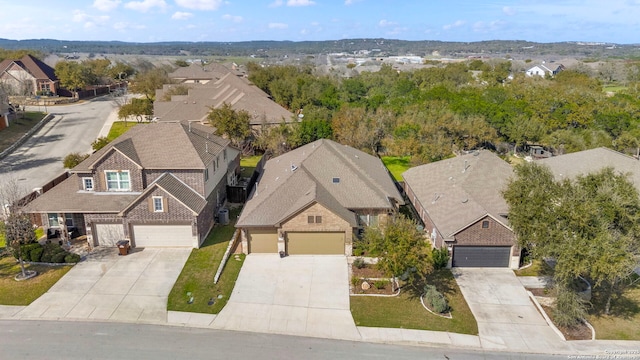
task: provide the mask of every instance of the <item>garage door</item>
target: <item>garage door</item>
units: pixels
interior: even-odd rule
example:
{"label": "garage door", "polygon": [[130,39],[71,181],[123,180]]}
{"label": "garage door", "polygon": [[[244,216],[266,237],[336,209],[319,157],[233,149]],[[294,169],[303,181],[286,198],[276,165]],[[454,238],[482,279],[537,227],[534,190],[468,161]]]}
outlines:
{"label": "garage door", "polygon": [[97,238],[98,246],[116,246],[116,242],[124,239],[124,228],[122,224],[95,224],[95,237]]}
{"label": "garage door", "polygon": [[192,234],[192,230],[191,225],[133,225],[133,236],[135,247],[193,247],[197,245],[195,238]]}
{"label": "garage door", "polygon": [[277,242],[278,238],[276,229],[267,229],[265,230],[253,229],[248,231],[249,249],[249,253],[277,253],[278,249]]}
{"label": "garage door", "polygon": [[455,267],[509,267],[511,247],[499,247],[459,246],[454,246],[453,251],[453,258],[452,265]]}
{"label": "garage door", "polygon": [[323,254],[344,255],[345,249],[344,243],[345,241],[345,236],[344,232],[287,232],[287,252],[291,255],[314,255]]}

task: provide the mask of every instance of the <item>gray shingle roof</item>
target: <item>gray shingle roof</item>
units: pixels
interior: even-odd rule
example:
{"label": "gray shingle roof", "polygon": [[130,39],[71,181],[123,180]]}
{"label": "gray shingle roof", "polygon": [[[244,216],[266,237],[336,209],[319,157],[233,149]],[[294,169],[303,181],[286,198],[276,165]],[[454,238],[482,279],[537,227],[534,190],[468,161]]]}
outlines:
{"label": "gray shingle roof", "polygon": [[[402,198],[381,161],[377,158],[358,150],[337,143],[330,140],[323,139],[314,142],[267,161],[255,188],[246,204],[236,226],[274,226],[315,201],[323,205],[355,226],[356,222],[355,215],[351,210],[360,209],[393,209],[390,198],[397,203],[403,203]],[[334,178],[340,179],[334,184]]]}
{"label": "gray shingle roof", "polygon": [[70,213],[118,213],[128,205],[139,197],[140,193],[98,192],[86,191],[82,191],[78,189],[79,180],[77,175],[72,174],[69,178],[26,205],[23,211],[31,213],[61,212]]}
{"label": "gray shingle roof", "polygon": [[637,189],[640,191],[640,162],[634,158],[604,147],[592,149],[539,160],[535,162],[546,165],[552,172],[557,179],[569,178],[573,178],[579,175],[584,175],[595,172],[606,167],[613,167],[616,172],[625,174],[629,172],[629,180],[633,182]]}
{"label": "gray shingle roof", "polygon": [[121,215],[123,215],[135,204],[144,198],[157,187],[162,189],[196,214],[199,214],[205,207],[207,203],[206,199],[199,194],[193,189],[170,173],[167,172],[160,176],[154,183],[150,184],[140,196],[136,200],[131,202],[128,206],[122,209]]}
{"label": "gray shingle roof", "polygon": [[510,165],[488,150],[482,150],[477,152],[412,168],[403,173],[404,180],[414,193],[423,207],[428,213],[438,230],[444,238],[451,237],[462,229],[486,215],[490,215],[508,227],[507,220],[502,216],[508,214],[508,206],[503,198],[501,193],[512,174],[512,169]]}
{"label": "gray shingle roof", "polygon": [[87,159],[70,171],[73,172],[90,172],[95,163],[112,151],[119,151],[141,167],[149,169],[204,169],[230,142],[214,134],[214,128],[198,124],[190,124],[186,122],[174,123],[159,123],[145,124],[136,126],[103,148],[94,153]]}

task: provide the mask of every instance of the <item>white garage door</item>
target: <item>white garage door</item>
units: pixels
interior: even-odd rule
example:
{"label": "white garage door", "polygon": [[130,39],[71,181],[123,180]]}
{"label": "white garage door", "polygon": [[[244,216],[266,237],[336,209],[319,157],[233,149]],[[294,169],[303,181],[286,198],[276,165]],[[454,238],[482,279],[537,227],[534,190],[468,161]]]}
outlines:
{"label": "white garage door", "polygon": [[134,243],[136,247],[197,247],[197,242],[194,236],[192,236],[192,230],[191,225],[133,225],[133,233]]}
{"label": "white garage door", "polygon": [[95,224],[95,236],[97,240],[99,246],[116,246],[116,242],[124,239],[124,229],[122,224]]}

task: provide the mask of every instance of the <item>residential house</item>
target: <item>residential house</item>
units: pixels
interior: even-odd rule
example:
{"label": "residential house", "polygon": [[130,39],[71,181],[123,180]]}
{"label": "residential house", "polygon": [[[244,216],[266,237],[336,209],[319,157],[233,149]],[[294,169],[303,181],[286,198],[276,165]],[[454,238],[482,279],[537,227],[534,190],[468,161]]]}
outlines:
{"label": "residential house", "polygon": [[290,255],[307,254],[335,254],[351,255],[354,232],[363,227],[384,224],[389,216],[393,216],[403,200],[388,172],[379,158],[323,138],[267,161],[247,202],[236,224],[237,228],[241,229],[242,249],[243,253],[285,253]]}
{"label": "residential house", "polygon": [[464,155],[412,168],[403,173],[406,195],[422,221],[434,247],[438,248],[445,247],[451,252],[451,267],[503,267],[518,268],[520,261],[520,249],[516,243],[516,236],[510,227],[507,218],[508,206],[501,193],[512,174],[512,167],[490,151],[482,150]]}
{"label": "residential house", "polygon": [[553,66],[543,63],[526,70],[525,74],[530,77],[535,76],[545,77],[546,76],[553,76],[565,69],[565,67],[561,64],[557,66]]}
{"label": "residential house", "polygon": [[244,110],[250,114],[250,124],[254,130],[259,131],[263,126],[274,125],[293,121],[294,115],[289,111],[276,103],[263,91],[251,83],[245,78],[236,76],[232,71],[221,65],[209,65],[203,66],[192,64],[191,66],[180,68],[170,75],[173,80],[184,86],[189,86],[188,95],[172,95],[168,101],[164,99],[166,93],[176,84],[167,84],[161,89],[156,91],[156,100],[154,104],[154,116],[158,121],[166,122],[186,120],[196,122],[205,122],[212,108],[219,108],[227,103],[235,110]]}
{"label": "residential house", "polygon": [[18,60],[6,59],[0,63],[0,82],[4,84],[9,90],[10,95],[56,95],[59,88],[59,82],[56,76],[53,68],[31,55],[26,55]]}
{"label": "residential house", "polygon": [[239,169],[239,150],[229,146],[229,141],[214,135],[214,128],[202,125],[183,122],[138,125],[89,157],[70,171],[70,177],[25,206],[25,211],[29,213],[40,213],[48,233],[72,231],[72,235],[86,235],[90,246],[113,246],[118,240],[127,239],[135,247],[199,247],[214,224],[214,218],[225,201],[227,184],[235,184]]}
{"label": "residential house", "polygon": [[629,174],[629,178],[640,192],[640,163],[636,158],[626,155],[605,147],[601,147],[538,160],[535,162],[547,166],[558,180],[575,178],[579,175],[584,175],[596,172],[606,167],[612,167],[616,172],[624,174]]}

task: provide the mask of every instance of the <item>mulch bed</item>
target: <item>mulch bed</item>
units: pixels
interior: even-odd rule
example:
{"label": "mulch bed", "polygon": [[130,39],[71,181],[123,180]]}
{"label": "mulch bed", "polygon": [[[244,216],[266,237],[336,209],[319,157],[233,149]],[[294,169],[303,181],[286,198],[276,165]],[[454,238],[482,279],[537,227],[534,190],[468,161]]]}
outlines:
{"label": "mulch bed", "polygon": [[358,268],[352,265],[352,272],[353,276],[360,278],[386,278],[386,277],[383,272],[377,269],[375,265],[371,265],[367,264],[362,268]]}
{"label": "mulch bed", "polygon": [[585,323],[580,323],[574,327],[563,327],[556,324],[553,317],[553,308],[546,306],[542,305],[542,307],[551,320],[556,326],[563,334],[567,340],[592,340],[592,333],[589,327]]}
{"label": "mulch bed", "polygon": [[374,286],[375,280],[367,281],[371,287],[366,290],[362,290],[362,283],[367,280],[360,279],[354,290],[354,294],[370,294],[387,295],[391,295],[395,294],[390,281],[386,281],[384,287],[379,289]]}
{"label": "mulch bed", "polygon": [[548,295],[544,288],[526,288],[526,290],[530,291],[534,296],[545,297],[549,296]]}
{"label": "mulch bed", "polygon": [[[352,266],[352,276],[358,278],[359,280],[354,290],[354,294],[369,294],[392,295],[395,293],[390,281],[386,281],[385,286],[379,289],[374,286],[375,280],[367,280],[370,279],[387,279],[383,272],[377,269],[375,265],[370,265],[368,264],[363,267],[359,268]],[[370,288],[366,290],[362,290],[362,282],[367,281],[370,286]]]}

